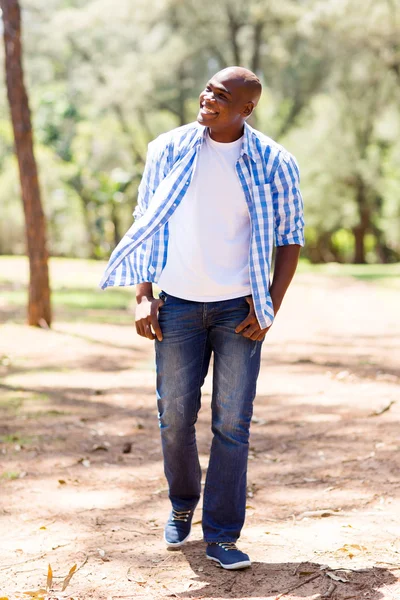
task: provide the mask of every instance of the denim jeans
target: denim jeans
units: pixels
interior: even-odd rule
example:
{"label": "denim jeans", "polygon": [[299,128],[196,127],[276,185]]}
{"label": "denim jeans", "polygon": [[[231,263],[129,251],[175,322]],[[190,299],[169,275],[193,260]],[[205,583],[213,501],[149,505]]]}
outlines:
{"label": "denim jeans", "polygon": [[178,510],[194,509],[200,499],[201,485],[201,473],[196,442],[195,425],[201,402],[201,388],[208,370],[211,354],[214,354],[212,405],[212,427],[213,437],[204,492],[203,511],[203,530],[205,542],[223,541],[234,542],[238,539],[245,519],[246,483],[249,431],[260,363],[261,342],[256,342],[235,333],[234,328],[249,314],[249,306],[244,297],[224,301],[208,302],[196,302],[180,299],[162,292],[161,296],[165,302],[159,313],[159,321],[163,334],[163,341],[156,341],[157,397],[165,473],[169,487],[169,496],[173,507]]}

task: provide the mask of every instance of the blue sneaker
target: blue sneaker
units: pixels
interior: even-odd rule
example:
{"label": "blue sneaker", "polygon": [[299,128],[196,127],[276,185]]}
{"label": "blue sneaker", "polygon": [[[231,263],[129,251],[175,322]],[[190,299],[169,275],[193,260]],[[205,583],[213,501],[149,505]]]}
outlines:
{"label": "blue sneaker", "polygon": [[249,556],[238,549],[235,543],[229,542],[218,542],[216,543],[209,543],[207,546],[206,555],[207,559],[217,562],[223,569],[233,570],[246,568],[251,566],[251,562]]}
{"label": "blue sneaker", "polygon": [[177,547],[181,546],[189,539],[191,530],[191,524],[194,512],[194,510],[184,510],[180,511],[173,509],[166,524],[164,532],[164,539],[168,547]]}

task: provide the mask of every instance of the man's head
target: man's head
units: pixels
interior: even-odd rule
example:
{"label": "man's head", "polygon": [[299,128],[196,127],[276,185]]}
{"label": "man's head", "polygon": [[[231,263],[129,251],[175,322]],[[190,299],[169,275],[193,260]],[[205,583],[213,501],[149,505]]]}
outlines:
{"label": "man's head", "polygon": [[235,66],[224,69],[213,76],[209,81],[200,95],[200,108],[197,119],[200,124],[209,128],[211,137],[217,141],[227,142],[236,140],[242,135],[244,122],[250,116],[258,102],[262,91],[262,86],[257,76],[247,69]]}

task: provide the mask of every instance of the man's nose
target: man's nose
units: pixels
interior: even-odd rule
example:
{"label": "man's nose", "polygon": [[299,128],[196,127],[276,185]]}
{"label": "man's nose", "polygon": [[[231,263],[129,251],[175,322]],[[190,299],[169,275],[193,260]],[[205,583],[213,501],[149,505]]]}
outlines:
{"label": "man's nose", "polygon": [[214,93],[210,90],[206,90],[203,92],[203,96],[205,100],[214,100]]}

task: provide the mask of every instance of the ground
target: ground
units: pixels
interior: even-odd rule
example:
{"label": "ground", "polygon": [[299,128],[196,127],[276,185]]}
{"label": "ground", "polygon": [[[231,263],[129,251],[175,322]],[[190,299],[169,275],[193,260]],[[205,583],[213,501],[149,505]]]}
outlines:
{"label": "ground", "polygon": [[[113,298],[108,309],[86,300],[84,263],[70,263],[54,275],[57,285],[56,318],[52,330],[25,327],[20,300],[26,267],[11,261],[3,272],[0,341],[0,487],[0,597],[19,598],[45,587],[49,563],[53,572],[52,592],[38,592],[35,597],[89,600],[182,598],[315,600],[321,598],[357,600],[400,599],[400,483],[399,472],[400,354],[399,287],[338,274],[300,271],[265,342],[250,443],[247,518],[239,546],[250,554],[254,565],[244,572],[226,572],[205,559],[201,528],[201,505],[196,511],[191,541],[180,551],[166,551],[161,535],[169,507],[160,449],[154,393],[155,370],[152,343],[135,335],[130,301],[124,296],[128,309],[120,307],[120,292],[99,292],[99,298]],[[205,473],[210,442],[210,379],[206,381],[198,427],[198,441],[202,465]],[[64,593],[59,590],[72,565],[78,565]],[[73,293],[68,286],[71,280],[81,282]],[[96,279],[101,269],[96,267],[90,277]]]}

